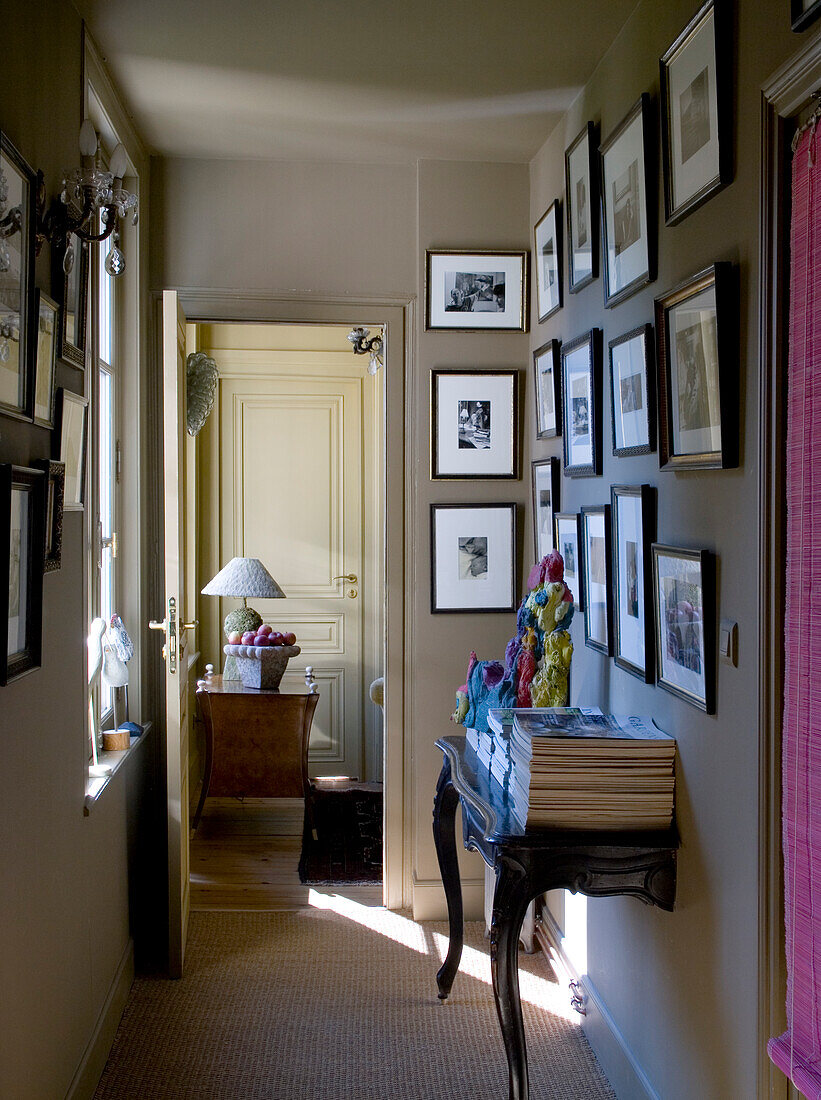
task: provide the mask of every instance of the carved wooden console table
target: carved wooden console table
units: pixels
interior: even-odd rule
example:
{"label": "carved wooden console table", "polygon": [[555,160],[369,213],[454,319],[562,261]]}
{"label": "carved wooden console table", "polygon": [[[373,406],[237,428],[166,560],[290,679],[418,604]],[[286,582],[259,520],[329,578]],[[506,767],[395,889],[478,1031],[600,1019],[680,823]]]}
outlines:
{"label": "carved wooden console table", "polygon": [[526,1051],[518,979],[518,940],[523,918],[530,901],[549,889],[563,888],[593,896],[632,895],[647,903],[671,911],[675,900],[677,830],[632,832],[524,830],[513,817],[503,788],[478,763],[463,737],[447,737],[435,742],[445,756],[435,796],[433,833],[448,906],[450,939],[447,956],[437,975],[440,999],[447,999],[458,970],[463,946],[463,912],[455,830],[455,811],[461,801],[465,847],[479,852],[496,874],[491,927],[491,962],[493,989],[509,1067],[509,1100],[529,1100]]}

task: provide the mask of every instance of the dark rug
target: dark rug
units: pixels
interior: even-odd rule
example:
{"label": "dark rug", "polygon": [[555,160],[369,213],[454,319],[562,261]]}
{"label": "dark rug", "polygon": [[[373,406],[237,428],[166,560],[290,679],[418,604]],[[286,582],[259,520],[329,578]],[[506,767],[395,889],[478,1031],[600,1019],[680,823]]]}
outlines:
{"label": "dark rug", "polygon": [[381,784],[346,781],[319,781],[312,784],[312,805],[315,837],[308,829],[303,836],[299,873],[301,883],[310,885],[382,884],[382,833],[383,797]]}

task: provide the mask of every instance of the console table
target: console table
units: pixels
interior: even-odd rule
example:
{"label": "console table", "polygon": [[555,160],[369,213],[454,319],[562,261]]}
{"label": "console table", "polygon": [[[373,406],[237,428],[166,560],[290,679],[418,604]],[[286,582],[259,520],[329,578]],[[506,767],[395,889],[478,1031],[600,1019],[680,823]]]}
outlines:
{"label": "console table", "polygon": [[434,802],[433,833],[448,906],[450,939],[447,955],[436,977],[440,999],[447,999],[459,967],[463,943],[463,911],[455,829],[456,809],[461,802],[465,848],[477,851],[496,874],[491,926],[490,947],[493,991],[509,1067],[509,1100],[528,1100],[529,1092],[525,1041],[518,981],[518,940],[523,919],[530,901],[547,890],[562,888],[592,896],[632,895],[647,903],[672,911],[675,897],[677,830],[624,832],[541,829],[523,829],[513,816],[504,790],[479,762],[463,737],[446,737],[435,742],[445,755]]}

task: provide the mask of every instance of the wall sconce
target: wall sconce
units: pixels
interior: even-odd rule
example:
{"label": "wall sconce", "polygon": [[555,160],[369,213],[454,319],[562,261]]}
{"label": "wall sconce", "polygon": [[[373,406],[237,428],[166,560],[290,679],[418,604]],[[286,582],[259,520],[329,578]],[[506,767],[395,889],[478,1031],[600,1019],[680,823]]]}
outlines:
{"label": "wall sconce", "polygon": [[[59,229],[60,235],[76,234],[83,242],[102,242],[114,233],[114,243],[105,260],[105,271],[114,278],[125,271],[125,259],[119,247],[118,221],[134,210],[132,224],[138,224],[137,196],[123,188],[122,183],[127,167],[127,156],[122,143],[118,144],[111,155],[109,171],[103,171],[97,166],[98,137],[91,119],[85,119],[80,129],[79,144],[82,160],[81,167],[66,174],[60,198],[65,207],[64,215]],[[98,213],[103,227],[101,231],[96,231]],[[73,257],[73,252],[67,249],[64,255]]]}
{"label": "wall sconce", "polygon": [[352,343],[354,354],[371,354],[368,366],[368,372],[374,376],[383,362],[382,354],[384,347],[384,338],[381,332],[368,339],[371,331],[367,328],[359,326],[352,329],[346,338]]}

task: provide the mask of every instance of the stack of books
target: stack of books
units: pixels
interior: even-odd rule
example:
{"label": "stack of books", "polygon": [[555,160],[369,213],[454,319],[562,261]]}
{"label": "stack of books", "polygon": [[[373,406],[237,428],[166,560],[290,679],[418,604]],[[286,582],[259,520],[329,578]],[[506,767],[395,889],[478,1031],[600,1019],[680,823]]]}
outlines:
{"label": "stack of books", "polygon": [[519,708],[489,711],[490,734],[484,737],[481,761],[506,791],[514,818],[524,827],[618,830],[669,828],[672,823],[674,810],[676,741],[658,729],[649,718],[604,714],[597,708]]}

